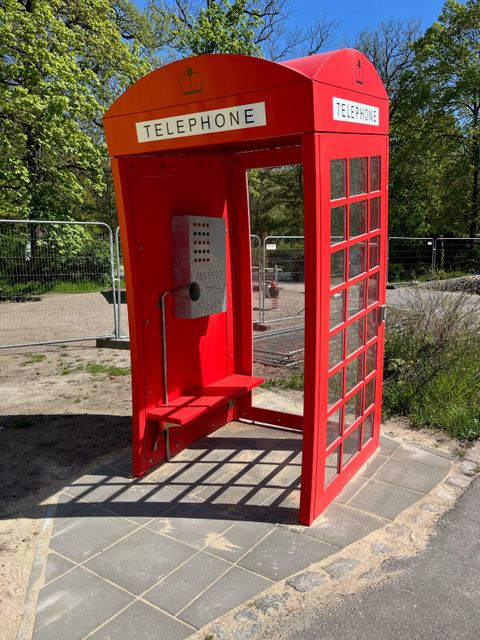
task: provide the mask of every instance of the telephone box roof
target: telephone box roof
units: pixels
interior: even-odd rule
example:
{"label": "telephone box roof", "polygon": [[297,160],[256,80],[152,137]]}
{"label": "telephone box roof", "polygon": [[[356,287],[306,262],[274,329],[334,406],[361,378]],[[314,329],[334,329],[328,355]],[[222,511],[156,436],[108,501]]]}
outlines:
{"label": "telephone box roof", "polygon": [[[279,63],[259,58],[236,54],[208,54],[175,61],[148,74],[136,82],[111,105],[104,118],[108,146],[111,155],[135,154],[191,146],[201,146],[259,139],[270,139],[301,134],[308,131],[322,131],[359,132],[386,133],[388,124],[388,98],[381,79],[371,62],[361,53],[352,49],[345,49]],[[206,112],[216,109],[241,104],[257,104],[262,101],[266,103],[267,121],[263,129],[245,129],[242,133],[234,132],[227,136],[224,132],[206,136],[192,136],[152,141],[145,145],[137,146],[138,140],[128,132],[140,122]],[[356,125],[348,122],[331,123],[325,116],[333,96],[352,101],[364,101],[387,114],[381,116],[381,126],[369,127]]]}

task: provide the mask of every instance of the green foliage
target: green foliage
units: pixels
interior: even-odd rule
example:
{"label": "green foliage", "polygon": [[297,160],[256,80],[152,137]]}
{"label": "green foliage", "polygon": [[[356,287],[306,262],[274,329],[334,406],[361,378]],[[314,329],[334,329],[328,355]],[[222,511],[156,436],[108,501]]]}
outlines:
{"label": "green foliage", "polygon": [[[106,189],[107,175],[105,171],[107,160],[101,129],[101,118],[107,105],[134,80],[147,72],[148,64],[141,59],[137,42],[124,40],[117,19],[117,3],[106,0],[24,0],[5,0],[0,7],[0,111],[2,115],[2,127],[0,131],[0,215],[6,217],[49,219],[81,218],[85,211]],[[125,8],[129,3],[122,1]]]}
{"label": "green foliage", "polygon": [[248,174],[250,205],[251,232],[262,237],[269,235],[302,235],[304,219],[303,194],[303,174],[301,165],[293,165],[280,167],[250,170]]}
{"label": "green foliage", "polygon": [[253,55],[260,55],[260,47],[255,41],[255,33],[262,23],[262,19],[256,7],[257,0],[210,0],[195,13],[185,12],[179,14],[172,13],[172,36],[176,41],[176,48],[181,51],[195,55],[207,53],[239,53]]}
{"label": "green foliage", "polygon": [[385,349],[385,359],[383,405],[386,415],[407,415],[415,426],[443,428],[455,437],[470,440],[480,437],[480,344],[478,337],[480,329],[479,308],[472,308],[472,304],[464,294],[447,295],[436,291],[429,292],[423,291],[402,299],[402,311],[392,311],[389,316]]}
{"label": "green foliage", "polygon": [[[453,143],[447,162],[452,166],[446,177],[451,176],[448,186],[453,188],[453,197],[461,196],[462,188],[469,200],[461,199],[465,209],[459,211],[467,236],[475,237],[480,221],[480,61],[479,53],[480,39],[480,3],[476,0],[468,0],[463,3],[456,0],[447,0],[439,18],[415,45],[416,61],[415,76],[412,81],[419,107],[427,119],[431,138],[445,136]],[[441,125],[446,121],[452,123],[447,131]],[[460,175],[461,186],[456,184]]]}

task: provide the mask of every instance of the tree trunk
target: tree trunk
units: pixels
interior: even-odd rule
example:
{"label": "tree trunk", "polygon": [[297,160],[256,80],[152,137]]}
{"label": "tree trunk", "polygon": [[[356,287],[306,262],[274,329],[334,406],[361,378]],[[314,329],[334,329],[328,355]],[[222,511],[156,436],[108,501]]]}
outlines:
{"label": "tree trunk", "polygon": [[478,231],[478,224],[480,208],[480,144],[478,134],[479,114],[480,104],[476,104],[474,109],[473,118],[473,131],[472,156],[473,171],[472,180],[471,203],[469,226],[469,237],[475,238]]}

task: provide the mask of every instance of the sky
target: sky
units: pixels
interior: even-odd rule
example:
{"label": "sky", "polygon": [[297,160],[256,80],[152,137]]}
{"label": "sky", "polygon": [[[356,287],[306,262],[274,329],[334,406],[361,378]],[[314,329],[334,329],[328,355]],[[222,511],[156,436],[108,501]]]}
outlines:
{"label": "sky", "polygon": [[[324,0],[290,0],[290,8],[294,13],[293,20],[299,25],[308,25],[316,16],[324,13],[328,19],[335,19],[340,23],[334,40],[328,48],[341,47],[352,43],[358,33],[364,29],[373,27],[382,20],[415,18],[421,20],[423,29],[428,28],[438,17],[444,4],[443,0],[340,0],[336,2],[328,2]],[[146,4],[146,0],[133,0],[140,8]]]}

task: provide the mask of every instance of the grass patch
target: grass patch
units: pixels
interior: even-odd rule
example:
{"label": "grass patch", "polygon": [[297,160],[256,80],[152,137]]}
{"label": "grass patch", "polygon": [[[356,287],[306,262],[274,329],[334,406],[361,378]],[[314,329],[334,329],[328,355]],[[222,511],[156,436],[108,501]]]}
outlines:
{"label": "grass patch", "polygon": [[471,441],[480,438],[480,303],[475,306],[468,302],[468,295],[446,296],[440,292],[432,291],[427,294],[414,292],[402,302],[402,311],[390,311],[386,337],[383,403],[384,411],[387,415],[403,415],[408,417],[414,426],[440,428],[457,438]]}
{"label": "grass patch", "polygon": [[114,365],[97,363],[91,363],[86,364],[85,370],[89,373],[93,375],[101,375],[103,374],[111,376],[123,376],[130,375],[131,370],[130,367],[123,367]]}
{"label": "grass patch", "polygon": [[20,363],[20,366],[26,366],[32,364],[39,363],[45,360],[47,356],[45,354],[41,353],[26,353],[25,356],[24,360]]}
{"label": "grass patch", "polygon": [[13,284],[9,284],[4,282],[0,282],[0,302],[19,301],[44,294],[51,293],[84,293],[99,292],[109,286],[109,282],[106,275],[104,283],[86,279],[84,280],[59,280],[48,282],[41,282],[35,281]]}
{"label": "grass patch", "polygon": [[268,379],[262,384],[262,388],[271,389],[278,388],[298,390],[304,390],[304,373],[303,369],[292,372],[288,377],[280,378],[282,377]]}

